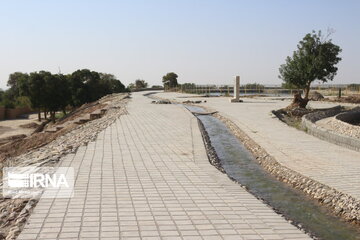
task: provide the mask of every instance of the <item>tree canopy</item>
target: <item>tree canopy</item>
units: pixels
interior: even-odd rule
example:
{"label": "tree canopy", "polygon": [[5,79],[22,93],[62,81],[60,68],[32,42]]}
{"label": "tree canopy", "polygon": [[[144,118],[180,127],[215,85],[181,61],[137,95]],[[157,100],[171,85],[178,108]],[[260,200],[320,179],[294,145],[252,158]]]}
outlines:
{"label": "tree canopy", "polygon": [[178,82],[177,81],[178,75],[175,73],[173,72],[169,72],[171,73],[167,73],[164,77],[163,75],[162,81],[163,83],[165,88],[174,88],[178,86]]}
{"label": "tree canopy", "polygon": [[138,89],[147,88],[148,84],[149,83],[145,82],[145,80],[137,79],[135,82],[135,88]]}
{"label": "tree canopy", "polygon": [[[17,72],[10,74],[8,82],[9,89],[0,95],[3,105],[9,107],[30,102],[31,107],[45,112],[49,112],[54,121],[55,112],[61,110],[64,112],[67,106],[77,107],[85,103],[94,101],[108,94],[122,92],[126,90],[124,85],[112,74],[100,73],[86,69],[76,71],[69,75],[57,74],[53,74],[47,71],[33,72],[29,74],[25,73]],[[40,113],[39,118],[40,121]]]}
{"label": "tree canopy", "polygon": [[341,51],[340,47],[332,43],[332,40],[328,38],[330,34],[323,36],[320,30],[317,34],[314,30],[313,32],[308,34],[301,40],[297,46],[298,50],[294,51],[292,57],[287,56],[285,64],[281,65],[279,70],[280,74],[279,76],[286,84],[298,87],[299,89],[303,89],[305,94],[304,98],[307,104],[311,84],[313,81],[318,80],[322,82],[325,82],[333,80],[336,74],[338,69],[335,65],[342,59],[338,56]]}
{"label": "tree canopy", "polygon": [[135,82],[129,84],[127,88],[129,89],[127,90],[133,90],[131,91],[136,90],[143,89],[148,87],[148,83],[144,80],[140,79],[136,79],[138,80],[135,80]]}

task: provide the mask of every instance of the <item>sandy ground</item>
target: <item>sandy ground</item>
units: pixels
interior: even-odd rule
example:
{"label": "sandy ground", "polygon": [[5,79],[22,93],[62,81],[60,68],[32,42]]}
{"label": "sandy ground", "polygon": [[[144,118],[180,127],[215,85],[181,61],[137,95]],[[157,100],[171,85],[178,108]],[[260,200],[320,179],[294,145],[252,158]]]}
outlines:
{"label": "sandy ground", "polygon": [[20,119],[4,120],[0,121],[0,138],[2,138],[20,134],[24,134],[28,135],[32,133],[34,130],[33,128],[23,128],[19,126],[25,124],[26,124],[34,122],[38,124],[40,123],[37,120],[37,115],[36,113],[34,114],[30,114],[28,115],[28,119]]}

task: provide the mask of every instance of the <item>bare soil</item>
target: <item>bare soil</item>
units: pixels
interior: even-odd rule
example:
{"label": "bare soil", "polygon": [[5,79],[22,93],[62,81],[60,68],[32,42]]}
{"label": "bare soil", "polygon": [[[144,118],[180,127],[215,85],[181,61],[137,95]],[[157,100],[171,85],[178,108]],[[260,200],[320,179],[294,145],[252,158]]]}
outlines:
{"label": "bare soil", "polygon": [[8,120],[4,120],[0,121],[0,138],[4,138],[16,135],[22,134],[29,135],[33,132],[34,128],[29,128],[29,126],[34,126],[40,123],[37,120],[37,114],[28,114],[23,116],[25,116],[25,118],[14,119]]}
{"label": "bare soil", "polygon": [[360,95],[352,95],[348,96],[339,98],[338,97],[334,98],[324,98],[323,101],[337,102],[342,103],[349,103],[360,104]]}
{"label": "bare soil", "polygon": [[306,130],[301,126],[301,122],[302,116],[303,116],[309,113],[317,111],[317,109],[312,109],[300,108],[290,109],[284,108],[286,109],[281,109],[272,111],[273,114],[277,117],[283,122],[292,127],[296,128],[300,130]]}
{"label": "bare soil", "polygon": [[[83,105],[60,120],[54,124],[50,124],[44,129],[54,128],[61,125],[63,128],[55,132],[44,132],[35,133],[24,138],[20,139],[15,139],[7,143],[0,146],[0,163],[4,161],[6,158],[18,156],[27,152],[27,151],[41,147],[52,141],[56,138],[65,134],[70,131],[78,125],[71,121],[80,118],[88,118],[87,114],[91,113],[99,109],[104,108],[107,104],[105,103],[95,102]],[[28,129],[32,132],[35,129]]]}

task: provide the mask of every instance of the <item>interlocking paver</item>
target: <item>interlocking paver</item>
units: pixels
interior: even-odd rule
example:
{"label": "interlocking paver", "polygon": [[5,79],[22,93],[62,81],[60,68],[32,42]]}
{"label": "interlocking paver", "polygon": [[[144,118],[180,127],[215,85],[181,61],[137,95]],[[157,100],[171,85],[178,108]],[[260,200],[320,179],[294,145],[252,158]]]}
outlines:
{"label": "interlocking paver", "polygon": [[[182,107],[174,105],[158,105],[150,104],[151,100],[136,92],[128,106],[128,115],[121,116],[116,122],[100,133],[95,141],[78,149],[77,153],[65,157],[61,162],[61,166],[71,166],[75,168],[75,196],[71,199],[41,199],[18,239],[24,239],[34,232],[29,231],[36,225],[39,230],[33,240],[48,237],[54,239],[69,238],[82,239],[195,239],[286,239],[286,236],[300,236],[304,239],[311,239],[292,225],[209,164],[196,119]],[[290,234],[284,230],[293,231],[297,234]],[[57,230],[49,233],[49,229]]]}
{"label": "interlocking paver", "polygon": [[[262,147],[280,163],[285,166],[328,186],[336,189],[341,192],[346,193],[357,199],[360,199],[360,152],[354,151],[317,138],[297,129],[289,127],[270,114],[272,110],[283,108],[290,104],[290,102],[271,99],[255,99],[251,98],[244,99],[244,103],[229,103],[228,98],[221,98],[208,98],[205,106],[217,111],[222,115],[230,119],[244,131],[249,136]],[[177,98],[183,96],[192,97],[188,94],[168,93],[157,93],[161,97],[183,101],[185,98]],[[309,105],[314,108],[325,108],[337,106],[339,103],[314,102],[310,102]],[[199,100],[199,98],[187,98],[187,100]]]}

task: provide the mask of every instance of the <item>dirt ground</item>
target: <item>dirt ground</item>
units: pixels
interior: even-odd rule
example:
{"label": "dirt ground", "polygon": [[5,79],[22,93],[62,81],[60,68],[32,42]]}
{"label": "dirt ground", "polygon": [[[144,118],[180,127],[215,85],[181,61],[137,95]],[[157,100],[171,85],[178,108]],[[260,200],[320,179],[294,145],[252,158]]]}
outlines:
{"label": "dirt ground", "polygon": [[328,97],[323,99],[322,101],[338,102],[341,103],[349,103],[360,104],[360,95],[351,95],[347,96],[344,96],[340,98],[336,97]]}
{"label": "dirt ground", "polygon": [[24,115],[28,117],[28,118],[5,120],[0,121],[0,138],[3,138],[7,137],[21,134],[30,135],[34,130],[34,128],[25,128],[20,126],[31,123],[33,123],[40,124],[37,120],[37,114],[27,114],[29,115]]}
{"label": "dirt ground", "polygon": [[[0,122],[0,126],[6,128],[11,128],[12,130],[6,129],[6,132],[0,135],[0,139],[4,139],[5,134],[12,135],[28,133],[26,138],[13,139],[4,144],[0,145],[0,167],[4,160],[10,157],[14,157],[25,153],[30,150],[40,147],[52,141],[56,138],[65,134],[79,125],[74,122],[78,119],[89,119],[91,113],[104,108],[111,102],[114,97],[113,95],[107,95],[101,99],[92,103],[88,103],[83,105],[55,123],[48,123],[43,132],[32,134],[35,129],[33,128],[29,129],[20,127],[20,125],[32,123],[40,124],[37,120],[37,114],[30,115],[29,119],[13,120],[9,120]],[[51,131],[45,131],[48,129],[53,129],[61,126],[61,130]]]}

